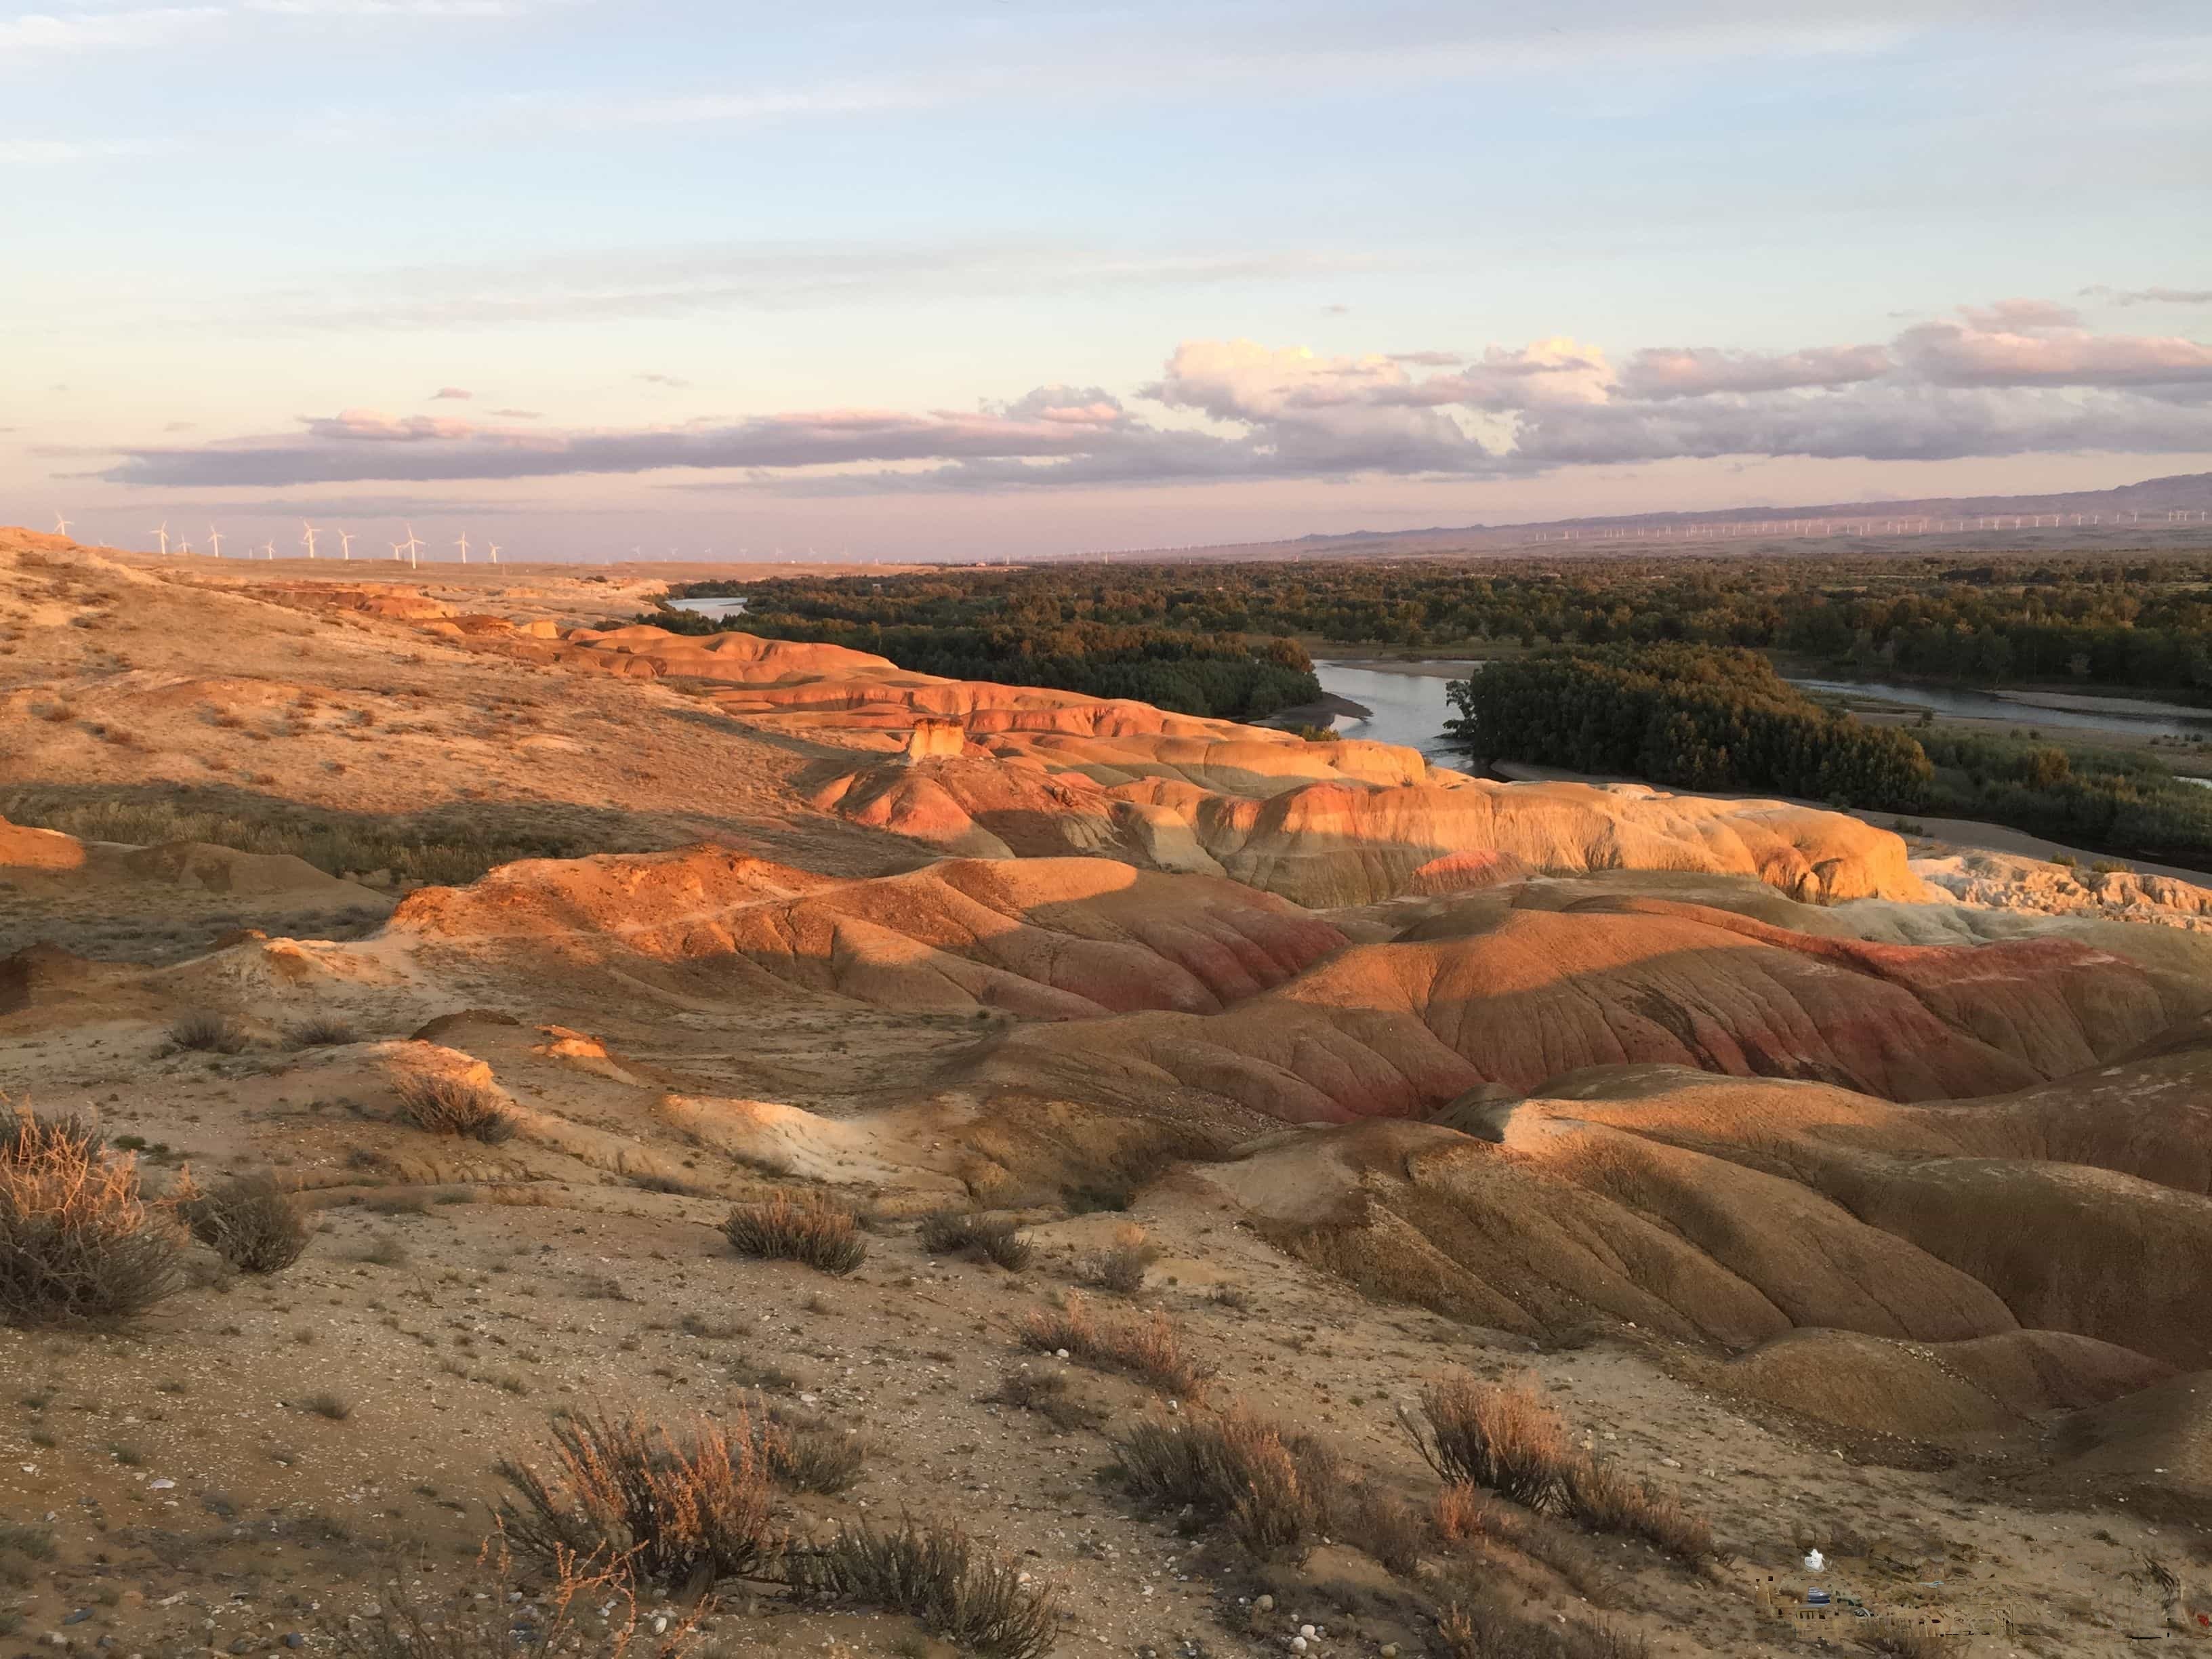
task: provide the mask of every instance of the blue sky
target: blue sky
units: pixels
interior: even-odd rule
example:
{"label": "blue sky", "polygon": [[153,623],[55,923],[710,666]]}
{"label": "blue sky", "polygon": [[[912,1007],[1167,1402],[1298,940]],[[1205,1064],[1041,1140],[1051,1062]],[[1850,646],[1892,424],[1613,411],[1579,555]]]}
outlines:
{"label": "blue sky", "polygon": [[301,514],[355,526],[379,549],[410,518],[441,546],[465,527],[520,556],[737,549],[936,556],[1193,544],[1331,530],[1970,490],[2090,487],[2212,461],[2212,21],[2201,4],[1633,4],[969,3],[719,5],[551,0],[0,0],[0,516],[136,545],[152,525],[290,543]]}

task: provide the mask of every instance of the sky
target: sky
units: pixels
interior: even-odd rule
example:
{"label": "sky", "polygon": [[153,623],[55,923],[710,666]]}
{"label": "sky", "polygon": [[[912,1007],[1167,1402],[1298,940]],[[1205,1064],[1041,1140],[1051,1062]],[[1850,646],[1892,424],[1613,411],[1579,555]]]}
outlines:
{"label": "sky", "polygon": [[410,524],[438,559],[500,542],[503,558],[1032,556],[1589,514],[2093,488],[2212,466],[2212,13],[2203,3],[1713,0],[812,0],[805,6],[717,0],[0,0],[0,519],[118,545],[300,549],[303,519],[380,558]]}

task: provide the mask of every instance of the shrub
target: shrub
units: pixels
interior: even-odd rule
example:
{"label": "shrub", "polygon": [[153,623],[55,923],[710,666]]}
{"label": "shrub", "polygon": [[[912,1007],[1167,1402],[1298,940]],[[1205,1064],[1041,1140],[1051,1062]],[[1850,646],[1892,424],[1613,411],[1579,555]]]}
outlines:
{"label": "shrub", "polygon": [[988,1401],[1037,1413],[1063,1431],[1097,1427],[1105,1413],[1072,1395],[1066,1377],[1056,1371],[1038,1371],[1023,1365],[1008,1370]]}
{"label": "shrub", "polygon": [[[493,1580],[486,1592],[443,1608],[428,1606],[399,1578],[380,1589],[373,1612],[330,1622],[323,1632],[339,1659],[626,1659],[639,1639],[641,1621],[634,1595],[615,1573],[567,1559],[556,1565],[551,1585],[525,1605],[514,1605],[503,1593],[505,1575]],[[647,1645],[654,1659],[673,1659],[693,1645],[696,1613],[672,1619]]]}
{"label": "shrub", "polygon": [[1124,1296],[1133,1296],[1143,1288],[1147,1270],[1158,1257],[1158,1249],[1150,1243],[1142,1227],[1127,1224],[1118,1230],[1115,1246],[1091,1258],[1083,1269],[1085,1281],[1096,1286]]}
{"label": "shrub", "polygon": [[234,1054],[244,1051],[251,1040],[243,1028],[228,1016],[207,1011],[193,1011],[179,1017],[168,1029],[167,1036],[177,1049]]}
{"label": "shrub", "polygon": [[574,1413],[556,1417],[551,1427],[556,1450],[550,1480],[533,1466],[502,1459],[495,1470],[517,1492],[501,1500],[496,1518],[503,1537],[517,1550],[548,1566],[572,1560],[672,1590],[731,1577],[757,1577],[776,1563],[783,1543],[773,1527],[770,1478],[749,1419],[740,1412],[729,1427],[702,1418],[684,1442],[637,1418]]}
{"label": "shrub", "polygon": [[763,1464],[774,1480],[791,1490],[828,1495],[843,1492],[858,1480],[866,1456],[866,1443],[857,1435],[823,1429],[795,1428],[771,1422],[762,1424],[757,1433],[757,1449]]}
{"label": "shrub", "polygon": [[74,1118],[48,1121],[21,1109],[0,1147],[0,1320],[18,1326],[125,1321],[143,1313],[180,1287],[182,1236],[173,1218],[144,1200],[135,1158],[106,1153],[88,1126]]}
{"label": "shrub", "polygon": [[1062,1309],[1036,1310],[1023,1322],[1020,1335],[1026,1346],[1043,1352],[1066,1351],[1071,1357],[1096,1368],[1118,1370],[1135,1376],[1159,1390],[1195,1400],[1202,1395],[1211,1371],[1185,1355],[1177,1330],[1164,1313],[1099,1321],[1092,1319],[1086,1304],[1071,1294]]}
{"label": "shrub", "polygon": [[349,1021],[335,1017],[317,1017],[294,1025],[288,1032],[288,1039],[293,1047],[301,1048],[349,1045],[362,1040],[358,1030]]}
{"label": "shrub", "polygon": [[352,1415],[353,1405],[344,1396],[328,1392],[321,1392],[306,1397],[299,1402],[301,1408],[331,1421],[337,1422],[347,1420]]}
{"label": "shrub", "polygon": [[1649,1659],[1650,1644],[1642,1636],[1607,1621],[1540,1622],[1525,1618],[1494,1595],[1485,1595],[1468,1604],[1453,1603],[1438,1620],[1438,1634],[1449,1659]]}
{"label": "shrub", "polygon": [[[75,1114],[64,1116],[40,1117],[9,1105],[5,1096],[0,1096],[0,1163],[28,1154],[34,1146],[48,1146],[58,1140],[67,1141],[83,1158],[97,1159],[107,1142],[96,1123]],[[121,1149],[136,1151],[145,1145],[138,1140],[135,1146],[117,1143]]]}
{"label": "shrub", "polygon": [[1297,1545],[1320,1530],[1327,1491],[1326,1468],[1308,1468],[1279,1428],[1235,1406],[1218,1414],[1179,1421],[1157,1417],[1148,1419],[1115,1443],[1122,1478],[1134,1493],[1167,1506],[1188,1506],[1208,1521],[1226,1521],[1238,1540],[1255,1554]]}
{"label": "shrub", "polygon": [[1594,1531],[1636,1537],[1692,1563],[1709,1559],[1715,1548],[1709,1524],[1685,1510],[1676,1494],[1647,1486],[1609,1462],[1586,1456],[1571,1457],[1563,1471],[1562,1494],[1569,1515]]}
{"label": "shrub", "polygon": [[488,1145],[501,1145],[517,1133],[517,1122],[494,1091],[456,1077],[410,1073],[399,1079],[395,1087],[407,1117],[426,1133],[471,1138]]}
{"label": "shrub", "polygon": [[792,1559],[793,1586],[815,1593],[850,1597],[857,1601],[912,1615],[931,1633],[988,1659],[1039,1659],[1052,1646],[1057,1620],[1057,1607],[1048,1593],[1024,1583],[1020,1570],[1011,1561],[980,1553],[965,1534],[954,1527],[919,1525],[908,1520],[894,1531],[881,1531],[867,1525],[845,1528],[828,1544]]}
{"label": "shrub", "polygon": [[304,1251],[313,1232],[296,1194],[285,1189],[266,1171],[233,1179],[207,1191],[191,1187],[188,1179],[174,1200],[178,1213],[197,1239],[217,1251],[232,1266],[246,1273],[272,1273],[292,1265]]}
{"label": "shrub", "polygon": [[1419,1402],[1429,1427],[1427,1436],[1408,1425],[1425,1460],[1448,1482],[1468,1482],[1534,1510],[1545,1509],[1561,1497],[1565,1471],[1571,1455],[1565,1423],[1537,1392],[1534,1378],[1524,1376],[1508,1385],[1486,1384],[1462,1371],[1425,1389]]}
{"label": "shrub", "polygon": [[963,1255],[980,1255],[1012,1272],[1027,1267],[1034,1254],[1033,1243],[1011,1216],[987,1216],[948,1210],[933,1212],[923,1218],[916,1236],[926,1251],[935,1257]]}
{"label": "shrub", "polygon": [[854,1212],[817,1194],[799,1200],[781,1191],[767,1200],[736,1206],[720,1228],[738,1254],[761,1259],[797,1261],[830,1273],[844,1276],[856,1270],[866,1258],[866,1248]]}
{"label": "shrub", "polygon": [[1448,1541],[1461,1542],[1486,1535],[1491,1526],[1489,1506],[1473,1485],[1461,1480],[1448,1483],[1437,1496],[1433,1518],[1437,1531]]}
{"label": "shrub", "polygon": [[1859,1646],[1878,1654],[1895,1656],[1895,1659],[1955,1659],[1967,1651],[1968,1641],[1966,1635],[1907,1626],[1895,1626],[1869,1634],[1859,1639]]}

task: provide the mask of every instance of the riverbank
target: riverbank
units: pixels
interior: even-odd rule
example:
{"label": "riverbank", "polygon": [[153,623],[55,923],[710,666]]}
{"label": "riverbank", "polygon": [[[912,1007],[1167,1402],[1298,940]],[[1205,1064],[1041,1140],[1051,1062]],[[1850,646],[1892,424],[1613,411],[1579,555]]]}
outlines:
{"label": "riverbank", "polygon": [[[1999,853],[2049,861],[2069,860],[2082,866],[2102,864],[2124,868],[2140,874],[2166,876],[2203,886],[2212,876],[2207,870],[2141,860],[2060,843],[2006,826],[1985,822],[1916,815],[1902,821],[1897,813],[1834,807],[1826,803],[1777,795],[1765,797],[1826,811],[1842,811],[1875,827],[1894,830],[1901,821],[1918,827],[1905,833],[1908,842],[1948,849]],[[1613,775],[1583,774],[1518,762],[1492,762],[1489,775],[1510,781],[1570,781],[1599,785],[1636,783],[1672,794],[1711,799],[1743,799],[1757,791],[1705,792],[1648,784],[1644,780]]]}

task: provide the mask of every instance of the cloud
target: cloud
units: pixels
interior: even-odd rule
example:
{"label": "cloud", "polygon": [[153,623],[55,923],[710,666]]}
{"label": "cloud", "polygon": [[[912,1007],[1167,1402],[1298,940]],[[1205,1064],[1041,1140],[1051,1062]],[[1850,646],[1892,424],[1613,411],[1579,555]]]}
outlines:
{"label": "cloud", "polygon": [[2129,307],[2144,304],[2169,304],[2196,305],[2212,304],[2212,289],[2186,289],[2157,286],[2137,289],[2123,290],[2101,285],[2081,290],[2084,296],[2101,297],[2118,306]]}
{"label": "cloud", "polygon": [[514,408],[504,408],[490,410],[491,414],[495,417],[517,420],[536,420],[543,418],[542,412]]}
{"label": "cloud", "polygon": [[1957,386],[2080,386],[2084,387],[2212,386],[2212,346],[2183,337],[2094,334],[2084,330],[2040,325],[2034,328],[1993,329],[1970,323],[1928,323],[1907,330],[1895,342],[1900,359],[1914,377],[1934,385]]}
{"label": "cloud", "polygon": [[1962,306],[1957,309],[1971,328],[1982,331],[2021,332],[2077,327],[2081,319],[2077,310],[2051,301],[2029,298],[2009,298],[1996,301],[1985,307]]}
{"label": "cloud", "polygon": [[465,401],[473,398],[473,392],[468,390],[450,386],[442,387],[432,395],[430,401],[453,400]]}
{"label": "cloud", "polygon": [[671,388],[690,388],[692,383],[686,380],[664,374],[653,373],[641,373],[636,377],[640,381]]}
{"label": "cloud", "polygon": [[726,471],[738,487],[812,493],[881,493],[1357,476],[1482,477],[1672,459],[1791,457],[1895,460],[2068,453],[2212,453],[2212,346],[2183,338],[2090,333],[2046,302],[2002,301],[1905,329],[1888,345],[1815,346],[1783,354],[1690,345],[1633,351],[1616,374],[1601,348],[1565,335],[1468,355],[1440,350],[1346,356],[1240,339],[1183,341],[1129,402],[1102,386],[1054,384],[966,412],[835,409],[624,429],[527,428],[356,409],[302,421],[296,433],[196,446],[130,449],[103,477],[137,486],[291,486],[381,480],[510,479],[677,470]]}
{"label": "cloud", "polygon": [[1888,350],[1878,345],[1817,348],[1782,355],[1705,348],[1650,348],[1634,354],[1623,367],[1618,385],[1632,397],[1655,399],[1705,396],[1717,392],[1755,393],[1814,387],[1832,387],[1876,379],[1893,368]]}

